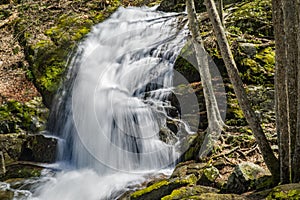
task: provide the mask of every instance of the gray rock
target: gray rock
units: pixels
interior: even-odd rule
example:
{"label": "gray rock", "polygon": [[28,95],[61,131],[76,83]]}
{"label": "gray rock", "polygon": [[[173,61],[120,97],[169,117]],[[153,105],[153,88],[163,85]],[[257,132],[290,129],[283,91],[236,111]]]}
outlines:
{"label": "gray rock", "polygon": [[41,134],[37,134],[39,135],[32,135],[28,136],[24,143],[22,145],[22,151],[19,160],[30,161],[46,163],[51,163],[55,162],[57,153],[57,139],[56,139],[52,137],[48,137]]}
{"label": "gray rock", "polygon": [[257,50],[255,44],[249,43],[240,43],[239,46],[241,51],[247,55],[247,57],[252,57],[256,55],[257,54]]}
{"label": "gray rock", "polygon": [[219,176],[219,171],[216,167],[212,166],[208,167],[207,167],[203,169],[203,172],[201,176],[200,177],[200,178],[197,183],[201,185],[213,186],[217,185],[215,183],[216,180]]}
{"label": "gray rock", "polygon": [[226,187],[226,192],[240,194],[255,188],[255,181],[264,176],[268,176],[269,174],[268,172],[261,167],[255,164],[249,162],[245,162],[240,164],[235,167],[235,169],[229,177]]}
{"label": "gray rock", "polygon": [[7,164],[12,163],[19,160],[28,161],[38,162],[49,163],[55,162],[56,158],[57,150],[57,139],[45,136],[41,134],[34,135],[18,134],[9,134],[1,135],[0,133],[0,151],[2,151],[4,155],[5,163]]}

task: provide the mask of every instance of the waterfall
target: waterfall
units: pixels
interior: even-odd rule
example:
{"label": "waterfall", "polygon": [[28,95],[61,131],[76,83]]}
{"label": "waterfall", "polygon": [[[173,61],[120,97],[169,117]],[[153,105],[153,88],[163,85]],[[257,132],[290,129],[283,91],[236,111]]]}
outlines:
{"label": "waterfall", "polygon": [[120,8],[107,20],[93,27],[91,31],[79,45],[77,52],[73,57],[68,77],[69,81],[61,90],[56,101],[49,126],[50,132],[62,139],[59,157],[59,161],[64,161],[75,169],[68,171],[64,171],[39,190],[36,195],[38,199],[90,199],[112,199],[113,193],[130,185],[144,180],[143,175],[151,171],[157,171],[171,166],[179,158],[179,153],[176,149],[177,143],[168,143],[160,140],[159,132],[162,127],[166,127],[166,121],[168,117],[168,108],[173,107],[168,99],[172,92],[173,80],[173,66],[178,55],[186,42],[187,32],[182,14],[157,12],[154,8],[130,8]]}
{"label": "waterfall", "polygon": [[71,70],[76,71],[71,78],[72,87],[63,92],[69,97],[63,102],[65,111],[58,106],[58,112],[66,113],[63,119],[56,119],[52,132],[66,141],[60,159],[69,161],[78,168],[90,167],[104,174],[109,170],[125,171],[162,168],[171,164],[178,158],[173,145],[166,144],[160,140],[158,135],[160,128],[166,124],[166,107],[170,106],[170,102],[165,101],[172,91],[173,64],[185,42],[186,30],[178,30],[179,22],[178,14],[170,14],[160,13],[147,8],[119,8],[108,20],[95,26],[81,45],[72,62]]}

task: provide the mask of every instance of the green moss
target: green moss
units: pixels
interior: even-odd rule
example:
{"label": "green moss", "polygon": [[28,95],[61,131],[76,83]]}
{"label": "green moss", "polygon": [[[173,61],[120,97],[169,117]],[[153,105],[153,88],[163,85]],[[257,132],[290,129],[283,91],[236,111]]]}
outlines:
{"label": "green moss", "polygon": [[4,104],[0,107],[0,134],[7,133],[16,133],[24,131],[33,132],[39,131],[44,129],[46,121],[48,114],[48,110],[42,106],[41,98],[35,98],[35,99],[26,103],[22,103],[15,101],[9,101]]}
{"label": "green moss", "polygon": [[143,196],[151,195],[159,197],[162,197],[166,195],[171,193],[173,190],[182,186],[190,185],[194,185],[197,181],[197,177],[193,174],[191,174],[181,179],[177,178],[176,179],[164,180],[157,182],[152,185],[141,190],[139,190],[131,194],[131,198],[136,199],[142,199],[145,197]]}
{"label": "green moss", "polygon": [[270,194],[268,195],[266,199],[269,200],[273,199],[280,200],[288,199],[291,200],[295,200],[300,199],[300,185],[298,184],[287,184],[289,185],[285,185],[279,186],[274,188]]}
{"label": "green moss", "polygon": [[[259,45],[257,46],[249,40],[249,42],[247,39],[246,43],[249,43],[249,47],[252,43],[254,49],[246,51],[245,46],[241,45],[234,52],[234,56],[242,79],[245,84],[273,85],[274,83],[275,56],[274,48],[273,44],[265,48],[260,49]],[[251,41],[254,42],[256,41]]]}
{"label": "green moss", "polygon": [[182,159],[182,161],[197,160],[198,158],[200,149],[203,143],[205,135],[205,133],[199,133],[196,135],[191,135],[189,139],[185,142],[188,144],[184,144],[182,145],[187,145],[188,147],[187,151],[183,154]]}
{"label": "green moss", "polygon": [[227,101],[228,103],[226,119],[226,124],[232,126],[243,126],[247,124],[246,119],[245,119],[242,111],[238,103],[238,100],[233,96],[229,96]]}
{"label": "green moss", "polygon": [[206,168],[205,168],[203,172],[204,172],[204,174],[209,181],[214,182],[219,175],[219,172],[217,168],[213,167],[208,167]]}
{"label": "green moss", "polygon": [[198,179],[197,178],[194,174],[190,174],[192,175],[189,175],[185,177],[182,179],[177,179],[173,182],[176,183],[178,183],[183,185],[187,184],[188,185],[192,185],[196,183]]}
{"label": "green moss", "polygon": [[275,63],[275,52],[272,47],[268,47],[259,52],[256,56],[256,58],[266,64],[274,65]]}
{"label": "green moss", "polygon": [[163,186],[166,186],[170,184],[170,182],[166,180],[162,180],[162,181],[156,183],[150,186],[145,188],[146,189],[139,190],[135,192],[132,195],[131,193],[131,197],[136,198],[141,196],[154,190],[158,189]]}
{"label": "green moss", "polygon": [[230,32],[237,34],[246,33],[257,36],[273,36],[272,23],[272,17],[271,0],[255,0],[253,1],[249,1],[247,2],[243,1],[232,14],[228,19],[227,27]]}
{"label": "green moss", "polygon": [[183,197],[187,195],[187,190],[188,192],[187,188],[183,187],[178,189],[171,191],[173,192],[169,195],[162,198],[161,200],[166,200],[181,199]]}
{"label": "green moss", "polygon": [[[109,2],[105,2],[105,6],[101,3],[97,1],[88,2],[83,8],[88,10],[85,12],[64,12],[58,13],[54,19],[52,16],[45,16],[47,24],[49,28],[45,30],[37,36],[36,30],[34,31],[28,29],[28,15],[20,16],[16,26],[17,31],[16,32],[17,36],[25,47],[26,57],[30,64],[29,69],[29,73],[35,85],[43,97],[44,102],[48,108],[50,107],[53,98],[63,78],[68,65],[67,61],[69,56],[76,47],[77,43],[84,38],[86,34],[90,32],[91,26],[104,20],[120,6],[120,0],[110,0]],[[74,2],[74,7],[81,6],[78,2]],[[31,6],[26,4],[30,10],[30,12],[35,9]],[[40,21],[37,20],[33,22],[39,27]]]}

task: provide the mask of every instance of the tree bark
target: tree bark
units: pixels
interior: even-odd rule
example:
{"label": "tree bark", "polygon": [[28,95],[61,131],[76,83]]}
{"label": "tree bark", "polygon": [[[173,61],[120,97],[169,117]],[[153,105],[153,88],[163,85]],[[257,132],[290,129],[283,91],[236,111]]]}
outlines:
{"label": "tree bark", "polygon": [[300,28],[300,10],[299,12],[300,6],[300,0],[298,0],[297,3],[298,18],[298,25],[297,29],[298,43],[298,89],[297,87],[298,91],[297,113],[297,127],[296,138],[295,149],[292,166],[293,172],[293,182],[298,183],[296,182],[300,182],[300,99],[299,101],[300,95],[300,82],[299,78],[300,74]]}
{"label": "tree bark", "polygon": [[287,95],[286,68],[287,64],[286,63],[285,40],[284,21],[282,4],[282,0],[272,0],[273,18],[274,29],[275,41],[276,55],[275,74],[275,90],[276,112],[276,128],[278,139],[279,152],[280,172],[280,182],[285,183],[289,183],[290,171],[290,161],[289,138],[289,130],[288,115],[287,106],[288,108]]}
{"label": "tree bark", "polygon": [[233,85],[235,93],[245,117],[251,128],[256,139],[256,141],[261,151],[266,164],[272,174],[274,179],[277,180],[279,179],[279,163],[272,150],[264,133],[259,121],[254,112],[251,106],[251,104],[243,87],[243,83],[239,75],[239,73],[227,40],[224,29],[221,22],[215,5],[213,0],[205,0],[205,4],[217,38],[218,43],[230,80]]}
{"label": "tree bark", "polygon": [[223,8],[223,4],[224,6],[223,0],[217,0],[217,7],[219,16],[222,24],[225,29],[224,15]]}
{"label": "tree bark", "polygon": [[209,68],[208,55],[204,48],[203,41],[201,37],[200,32],[199,25],[197,20],[194,2],[193,0],[186,0],[189,24],[189,28],[191,32],[192,36],[192,44],[194,48],[199,69],[200,76],[203,88],[206,106],[208,121],[209,124],[207,130],[207,136],[205,141],[201,148],[199,153],[199,157],[203,157],[210,151],[214,144],[213,143],[218,137],[222,130],[224,123],[221,117],[216,98],[214,93],[211,75]]}
{"label": "tree bark", "polygon": [[289,109],[288,113],[289,121],[290,143],[290,150],[291,158],[293,158],[295,147],[296,136],[297,122],[297,68],[298,59],[297,34],[297,25],[298,18],[297,20],[296,0],[290,0],[286,1],[282,1],[283,5],[284,23],[284,27],[286,42],[287,68],[286,73],[287,73],[288,105],[288,109]]}

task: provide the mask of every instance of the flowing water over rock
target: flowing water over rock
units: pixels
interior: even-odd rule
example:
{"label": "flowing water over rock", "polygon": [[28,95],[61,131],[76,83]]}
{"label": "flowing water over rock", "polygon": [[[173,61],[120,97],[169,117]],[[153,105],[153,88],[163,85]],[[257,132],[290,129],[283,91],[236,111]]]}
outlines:
{"label": "flowing water over rock", "polygon": [[172,92],[173,78],[173,65],[186,40],[187,30],[183,14],[157,12],[154,8],[119,8],[108,20],[95,26],[80,45],[71,63],[71,69],[68,75],[69,80],[61,90],[54,107],[49,127],[50,132],[62,139],[59,157],[59,161],[68,165],[54,177],[49,178],[48,182],[35,191],[33,199],[49,200],[60,199],[68,200],[99,199],[114,199],[128,188],[133,187],[145,180],[145,175],[154,173],[172,166],[180,156],[177,150],[178,141],[171,144],[161,141],[158,134],[161,128],[166,126],[166,121],[168,117],[168,109],[172,106],[168,98]]}

